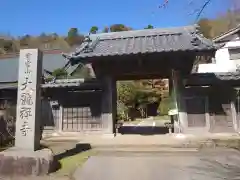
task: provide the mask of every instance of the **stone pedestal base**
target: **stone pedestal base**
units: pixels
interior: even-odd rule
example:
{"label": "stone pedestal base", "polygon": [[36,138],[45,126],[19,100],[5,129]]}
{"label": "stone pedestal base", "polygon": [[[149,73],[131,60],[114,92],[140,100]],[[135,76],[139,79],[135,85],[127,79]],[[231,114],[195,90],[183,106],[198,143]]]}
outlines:
{"label": "stone pedestal base", "polygon": [[2,152],[0,152],[0,177],[5,176],[37,176],[46,175],[51,172],[54,168],[55,165],[52,151],[49,149],[42,149],[34,152],[32,151],[24,150],[14,147],[6,150]]}

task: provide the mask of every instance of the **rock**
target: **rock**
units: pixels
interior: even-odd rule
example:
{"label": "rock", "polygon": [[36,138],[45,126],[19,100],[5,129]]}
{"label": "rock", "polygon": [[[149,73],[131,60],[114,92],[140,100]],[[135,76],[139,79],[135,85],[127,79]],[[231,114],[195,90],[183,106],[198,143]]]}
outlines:
{"label": "rock", "polygon": [[31,151],[19,149],[15,147],[6,150],[2,152],[0,152],[0,176],[39,176],[46,175],[52,171],[54,170],[55,166],[54,158],[52,151],[49,149],[43,149],[35,151]]}

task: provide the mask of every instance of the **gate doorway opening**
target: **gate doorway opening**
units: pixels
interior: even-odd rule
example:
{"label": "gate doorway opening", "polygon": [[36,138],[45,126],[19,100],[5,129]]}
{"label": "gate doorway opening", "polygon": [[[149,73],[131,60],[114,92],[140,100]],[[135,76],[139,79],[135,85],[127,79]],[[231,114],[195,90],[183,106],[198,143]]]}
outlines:
{"label": "gate doorway opening", "polygon": [[116,81],[117,95],[117,124],[121,124],[118,128],[118,133],[125,134],[140,134],[144,135],[159,134],[163,134],[170,133],[166,125],[172,122],[168,115],[168,111],[175,108],[174,106],[175,102],[169,88],[169,79],[165,78],[158,78],[156,79],[145,79],[122,81]]}

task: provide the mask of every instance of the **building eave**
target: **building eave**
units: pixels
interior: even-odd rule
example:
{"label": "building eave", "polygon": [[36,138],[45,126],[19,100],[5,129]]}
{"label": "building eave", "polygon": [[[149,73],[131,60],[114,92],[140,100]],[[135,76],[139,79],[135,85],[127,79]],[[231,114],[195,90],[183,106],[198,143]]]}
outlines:
{"label": "building eave", "polygon": [[[42,84],[41,83],[41,88],[46,89],[59,89],[66,88],[77,88],[79,89],[87,87],[87,89],[101,89],[101,83],[95,79],[57,79],[57,80],[50,82]],[[17,90],[18,87],[18,83],[16,82],[1,82],[0,85],[0,90],[9,90],[13,89]]]}
{"label": "building eave", "polygon": [[225,83],[223,82],[233,83],[240,86],[240,72],[238,71],[234,72],[230,72],[214,73],[194,73],[189,76],[186,80],[185,86],[186,85],[194,85],[198,86],[207,85],[212,85],[216,83]]}
{"label": "building eave", "polygon": [[236,32],[240,31],[240,24],[235,28],[231,29],[228,31],[214,38],[213,37],[213,42],[218,43],[216,42],[220,41],[225,38],[231,35],[236,33]]}

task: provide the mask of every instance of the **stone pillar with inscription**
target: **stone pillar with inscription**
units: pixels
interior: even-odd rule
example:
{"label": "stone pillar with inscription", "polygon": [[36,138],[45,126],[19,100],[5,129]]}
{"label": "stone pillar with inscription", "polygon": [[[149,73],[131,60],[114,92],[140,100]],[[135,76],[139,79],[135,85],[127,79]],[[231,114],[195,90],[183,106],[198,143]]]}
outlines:
{"label": "stone pillar with inscription", "polygon": [[49,149],[40,149],[40,134],[41,112],[41,101],[40,96],[42,69],[42,53],[37,49],[25,49],[20,51],[19,66],[18,88],[17,111],[16,127],[15,140],[15,147],[10,148],[4,151],[0,152],[0,176],[27,176],[29,175],[34,176],[45,175],[49,173],[52,169],[54,165],[53,160],[54,160],[52,151]]}
{"label": "stone pillar with inscription", "polygon": [[17,111],[16,127],[16,131],[15,138],[16,136],[15,145],[18,148],[25,149],[34,151],[40,148],[40,128],[41,106],[40,91],[42,71],[42,54],[39,50],[35,49],[28,49],[20,51],[19,69],[18,88]]}

